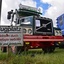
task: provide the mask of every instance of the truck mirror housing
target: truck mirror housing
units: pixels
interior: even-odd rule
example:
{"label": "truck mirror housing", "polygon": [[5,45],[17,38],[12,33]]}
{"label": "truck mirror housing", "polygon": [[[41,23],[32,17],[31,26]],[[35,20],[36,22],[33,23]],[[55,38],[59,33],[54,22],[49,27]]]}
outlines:
{"label": "truck mirror housing", "polygon": [[8,12],[7,19],[11,19],[11,12]]}
{"label": "truck mirror housing", "polygon": [[11,19],[11,14],[13,14],[13,10],[12,10],[8,12],[7,19]]}

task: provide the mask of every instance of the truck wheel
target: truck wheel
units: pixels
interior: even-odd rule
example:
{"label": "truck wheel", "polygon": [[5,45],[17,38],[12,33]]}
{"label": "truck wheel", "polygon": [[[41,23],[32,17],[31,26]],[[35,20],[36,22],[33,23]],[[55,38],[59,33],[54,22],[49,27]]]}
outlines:
{"label": "truck wheel", "polygon": [[46,53],[48,52],[48,48],[43,48],[41,49],[45,52],[43,53]]}
{"label": "truck wheel", "polygon": [[52,46],[48,48],[48,51],[49,53],[54,52],[55,48],[55,46]]}
{"label": "truck wheel", "polygon": [[47,48],[43,48],[41,49],[45,52],[43,53],[49,53],[54,52],[55,48],[55,46],[52,46]]}

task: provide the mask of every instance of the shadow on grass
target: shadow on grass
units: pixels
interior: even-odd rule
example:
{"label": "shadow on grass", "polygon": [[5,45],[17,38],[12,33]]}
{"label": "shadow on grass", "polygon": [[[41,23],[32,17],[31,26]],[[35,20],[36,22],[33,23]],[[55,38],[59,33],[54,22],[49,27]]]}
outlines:
{"label": "shadow on grass", "polygon": [[[31,54],[29,55],[34,54],[43,54],[45,53],[41,50],[43,49],[30,49],[27,51],[25,51],[20,54],[22,55],[26,55]],[[64,49],[56,48],[54,52],[52,52],[52,54],[55,54],[60,53],[58,54],[63,53],[64,55]],[[51,53],[47,53],[50,54],[51,54]],[[47,54],[46,52],[45,54]]]}
{"label": "shadow on grass", "polygon": [[22,52],[21,54],[25,55],[25,54],[29,55],[27,54],[42,54],[44,52],[40,49],[30,49],[30,50]]}
{"label": "shadow on grass", "polygon": [[56,48],[54,52],[55,53],[64,53],[64,48]]}

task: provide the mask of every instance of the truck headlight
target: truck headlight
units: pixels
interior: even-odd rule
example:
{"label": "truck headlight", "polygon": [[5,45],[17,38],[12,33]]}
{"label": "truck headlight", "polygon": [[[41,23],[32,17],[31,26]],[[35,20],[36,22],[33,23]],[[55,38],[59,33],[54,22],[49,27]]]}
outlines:
{"label": "truck headlight", "polygon": [[62,33],[63,32],[59,31],[59,34],[62,35]]}
{"label": "truck headlight", "polygon": [[23,29],[23,33],[26,33],[28,31],[25,29]]}
{"label": "truck headlight", "polygon": [[62,35],[61,31],[56,31],[56,35],[60,36],[61,35]]}
{"label": "truck headlight", "polygon": [[32,32],[32,30],[30,29],[28,29],[28,33],[31,34]]}
{"label": "truck headlight", "polygon": [[55,32],[58,34],[58,31]]}

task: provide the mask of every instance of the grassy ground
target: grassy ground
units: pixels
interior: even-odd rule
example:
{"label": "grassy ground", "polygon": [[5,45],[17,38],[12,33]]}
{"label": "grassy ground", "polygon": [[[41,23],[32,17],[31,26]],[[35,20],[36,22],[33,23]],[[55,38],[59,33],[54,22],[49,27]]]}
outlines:
{"label": "grassy ground", "polygon": [[0,64],[64,64],[64,49],[59,49],[57,48],[53,53],[49,53],[43,54],[42,50],[40,49],[34,50],[30,50],[27,52],[23,52],[23,53],[18,55],[12,54],[11,53],[8,57],[7,54],[2,54],[4,55],[0,54],[0,57],[4,57],[2,58],[0,58]]}

